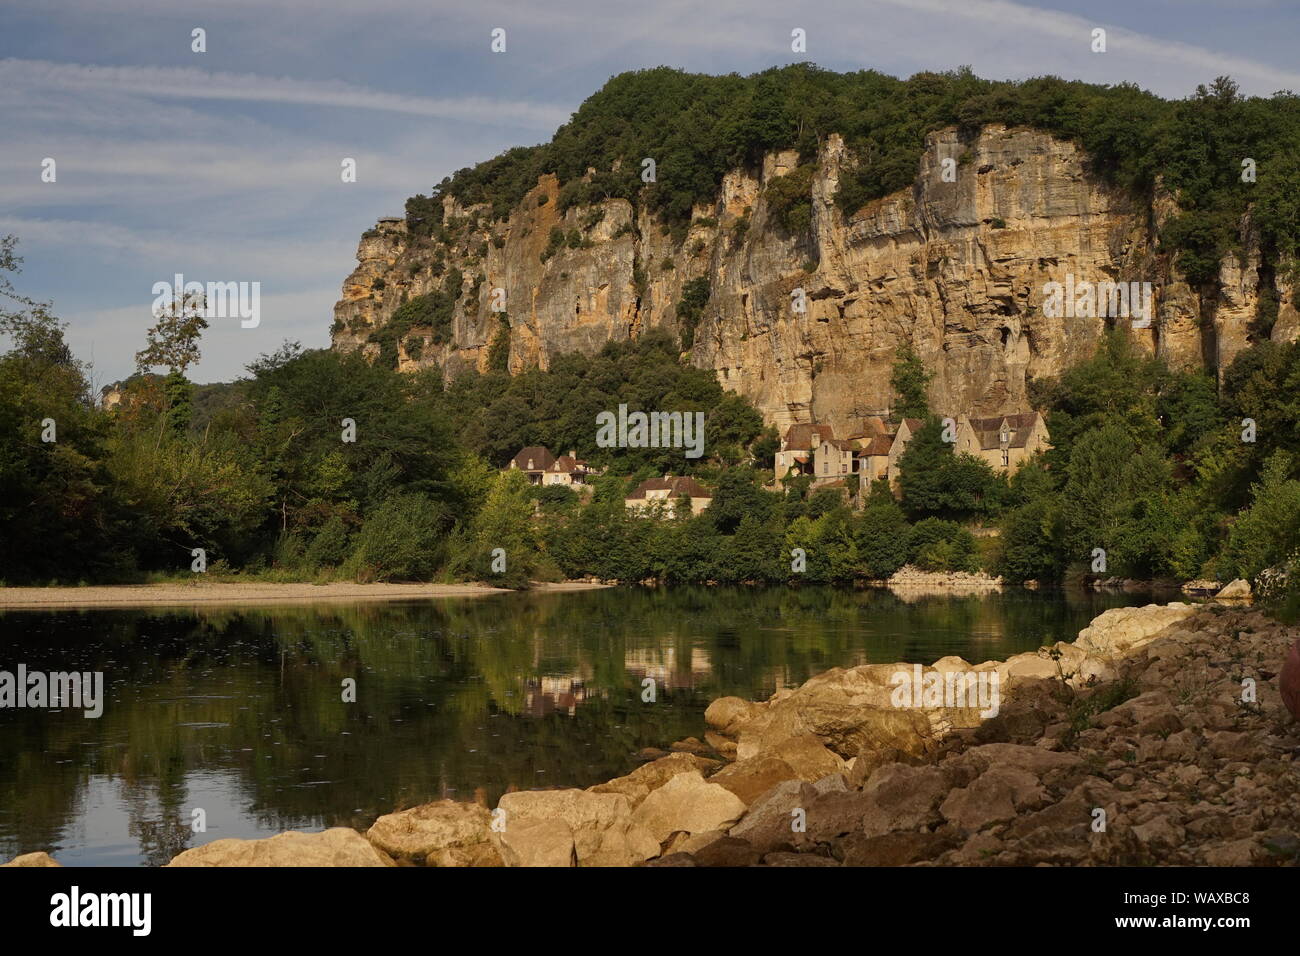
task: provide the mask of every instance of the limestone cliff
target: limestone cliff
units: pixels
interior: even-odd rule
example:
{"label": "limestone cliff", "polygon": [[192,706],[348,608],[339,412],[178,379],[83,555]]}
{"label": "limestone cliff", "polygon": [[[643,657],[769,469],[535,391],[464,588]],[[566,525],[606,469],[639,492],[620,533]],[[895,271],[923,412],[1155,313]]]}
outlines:
{"label": "limestone cliff", "polygon": [[[991,415],[1027,406],[1026,380],[1051,375],[1088,353],[1107,325],[1128,320],[1048,317],[1043,311],[1044,285],[1053,280],[1151,282],[1153,295],[1152,327],[1129,333],[1174,366],[1222,370],[1251,339],[1251,326],[1264,308],[1259,290],[1273,286],[1278,311],[1271,335],[1289,340],[1300,333],[1300,319],[1280,270],[1262,262],[1249,221],[1242,223],[1240,252],[1224,256],[1217,294],[1190,288],[1156,245],[1157,226],[1177,208],[1171,196],[1143,202],[1109,187],[1088,171],[1085,155],[1074,145],[1037,131],[990,126],[966,141],[952,129],[931,134],[913,186],[844,216],[834,203],[839,176],[852,160],[838,137],[828,137],[810,174],[811,226],[791,236],[773,215],[767,186],[797,166],[795,153],[770,153],[760,169],[728,173],[712,207],[698,208],[684,236],[620,199],[558,211],[559,182],[545,176],[504,221],[491,222],[486,210],[443,199],[446,242],[415,234],[419,223],[385,219],[364,238],[334,314],[333,347],[381,352],[373,337],[406,299],[441,290],[459,273],[459,289],[448,291],[449,324],[440,332],[417,325],[400,327],[399,368],[437,366],[449,377],[468,367],[485,368],[501,317],[492,311],[493,289],[504,289],[511,371],[548,364],[554,356],[661,328],[680,335],[677,306],[687,281],[705,278],[711,293],[696,327],[688,361],[715,371],[723,385],[751,398],[770,423],[818,420],[850,433],[863,417],[889,411],[891,366],[899,344],[912,345],[934,374],[930,398],[935,409]],[[791,295],[803,289],[807,310],[794,311]]]}

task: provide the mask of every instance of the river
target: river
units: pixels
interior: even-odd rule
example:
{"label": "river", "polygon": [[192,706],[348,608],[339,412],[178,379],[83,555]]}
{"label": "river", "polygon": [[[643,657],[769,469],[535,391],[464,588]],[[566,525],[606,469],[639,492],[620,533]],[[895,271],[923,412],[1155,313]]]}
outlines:
{"label": "river", "polygon": [[[513,594],[395,603],[257,608],[0,612],[0,670],[102,671],[106,699],[98,719],[73,710],[0,709],[0,858],[47,849],[66,865],[160,865],[184,849],[216,839],[342,825],[365,829],[379,814],[443,797],[495,800],[508,787],[588,786],[633,770],[638,750],[704,734],[703,710],[712,699],[729,694],[759,700],[831,667],[897,661],[928,663],[951,653],[978,664],[1074,636],[1106,607],[1147,602],[1136,595],[1052,591],[903,599],[885,591],[695,588],[656,590],[618,588],[565,594]],[[647,677],[655,682],[655,701],[642,701]],[[345,700],[349,680],[355,681],[355,702]],[[206,832],[193,831],[198,809]]]}

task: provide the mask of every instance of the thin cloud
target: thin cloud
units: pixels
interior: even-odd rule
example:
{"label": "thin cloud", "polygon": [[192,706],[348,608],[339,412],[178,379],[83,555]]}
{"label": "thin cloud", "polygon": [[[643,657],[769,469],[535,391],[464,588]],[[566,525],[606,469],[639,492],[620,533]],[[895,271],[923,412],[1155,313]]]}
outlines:
{"label": "thin cloud", "polygon": [[569,119],[570,110],[554,105],[471,97],[450,99],[413,96],[383,92],[336,80],[324,81],[206,71],[195,68],[137,66],[100,66],[8,58],[0,60],[0,86],[119,92],[163,98],[227,100],[277,103],[392,112],[434,118],[551,130]]}

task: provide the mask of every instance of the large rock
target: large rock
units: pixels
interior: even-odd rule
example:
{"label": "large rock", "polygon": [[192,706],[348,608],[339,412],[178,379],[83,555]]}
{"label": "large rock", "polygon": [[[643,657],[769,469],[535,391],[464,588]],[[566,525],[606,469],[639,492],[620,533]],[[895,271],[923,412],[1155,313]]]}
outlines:
{"label": "large rock", "polygon": [[649,794],[632,815],[633,825],[647,830],[659,844],[676,832],[695,834],[728,828],[745,813],[746,804],[725,787],[705,781],[697,771],[677,775]]}
{"label": "large rock", "polygon": [[393,858],[431,866],[500,866],[501,859],[490,839],[491,816],[487,809],[480,805],[444,800],[379,817],[367,833],[367,838],[378,848]]}
{"label": "large rock", "polygon": [[1196,606],[1180,603],[1172,603],[1167,605],[1148,605],[1144,607],[1126,607],[1109,609],[1093,620],[1089,626],[1081,631],[1075,645],[1090,655],[1108,659],[1121,657],[1153,640],[1160,632],[1196,612]]}
{"label": "large rock", "polygon": [[976,831],[990,824],[1014,819],[1020,810],[1040,807],[1047,796],[1036,776],[1024,770],[995,766],[985,771],[969,786],[952,790],[940,805],[939,810],[946,820],[962,830]]}
{"label": "large rock", "polygon": [[0,865],[4,867],[31,867],[35,868],[54,867],[63,866],[57,862],[46,852],[39,851],[31,853],[20,855],[8,862]]}
{"label": "large rock", "polygon": [[268,838],[251,840],[230,838],[218,840],[183,852],[166,865],[176,867],[379,867],[396,865],[392,859],[376,848],[356,831],[348,828],[333,828],[317,833],[287,832]]}
{"label": "large rock", "polygon": [[876,769],[866,782],[862,792],[868,798],[864,805],[863,831],[867,836],[880,835],[898,830],[912,830],[939,821],[937,805],[951,787],[941,770],[931,766],[912,766],[901,764],[889,764]]}
{"label": "large rock", "polygon": [[818,796],[817,791],[809,784],[792,779],[778,785],[756,800],[742,819],[730,830],[729,835],[746,841],[761,853],[796,848],[809,843],[806,834],[795,829],[796,811],[805,811]]}
{"label": "large rock", "polygon": [[799,775],[786,761],[775,756],[764,755],[737,761],[728,765],[709,778],[710,782],[727,788],[748,806],[773,787],[788,780],[799,779]]}
{"label": "large rock", "polygon": [[1252,590],[1249,582],[1243,579],[1235,579],[1215,594],[1215,598],[1219,600],[1249,600],[1252,596]]}
{"label": "large rock", "polygon": [[543,791],[523,791],[505,794],[497,806],[505,812],[505,829],[508,846],[510,828],[516,824],[541,820],[562,820],[572,832],[578,863],[582,866],[629,866],[658,855],[660,850],[659,841],[645,828],[633,823],[631,802],[621,793],[592,793],[574,789]]}
{"label": "large rock", "polygon": [[634,808],[642,802],[647,795],[679,774],[688,773],[708,773],[720,766],[720,762],[689,753],[674,753],[638,767],[628,775],[588,788],[590,793],[620,793],[627,797]]}
{"label": "large rock", "polygon": [[517,821],[503,831],[493,833],[494,841],[506,866],[511,867],[575,867],[578,862],[573,831],[563,819],[550,819],[528,819]]}

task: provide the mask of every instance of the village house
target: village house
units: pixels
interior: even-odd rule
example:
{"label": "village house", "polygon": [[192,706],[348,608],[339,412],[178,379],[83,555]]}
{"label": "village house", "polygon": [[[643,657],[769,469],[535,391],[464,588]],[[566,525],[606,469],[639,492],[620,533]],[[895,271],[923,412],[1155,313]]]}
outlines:
{"label": "village house", "polygon": [[813,473],[816,483],[840,478],[855,472],[855,455],[860,449],[857,441],[824,437],[814,451],[814,464]]}
{"label": "village house", "polygon": [[571,486],[585,484],[587,477],[598,472],[585,461],[577,459],[574,450],[557,458],[545,446],[530,446],[522,449],[510,462],[506,470],[520,470],[525,473],[531,484],[544,486],[557,485]]}
{"label": "village house", "polygon": [[887,457],[886,476],[892,486],[896,483],[901,473],[898,462],[914,434],[924,425],[924,420],[919,418],[904,418],[899,424],[895,431]]}
{"label": "village house", "polygon": [[1041,414],[1035,411],[999,416],[970,418],[963,414],[957,418],[955,452],[970,454],[986,461],[997,472],[1013,472],[1033,455],[1050,447],[1046,425]]}
{"label": "village house", "polygon": [[775,475],[778,488],[783,479],[792,475],[813,474],[815,450],[823,440],[835,438],[831,426],[808,423],[789,425],[782,439],[780,448],[775,456]]}
{"label": "village house", "polygon": [[713,494],[690,476],[666,477],[644,480],[625,500],[625,506],[635,511],[644,512],[660,509],[665,516],[672,516],[676,502],[683,497],[689,499],[692,516],[700,514],[712,502]]}
{"label": "village house", "polygon": [[891,460],[890,454],[896,437],[889,432],[871,437],[863,443],[856,454],[857,462],[857,472],[861,477],[862,491],[867,492],[871,482],[888,477]]}
{"label": "village house", "polygon": [[516,469],[524,472],[531,484],[540,485],[547,469],[555,464],[555,458],[549,450],[543,446],[529,446],[522,449],[509,463],[508,469],[512,470]]}

